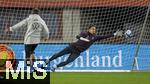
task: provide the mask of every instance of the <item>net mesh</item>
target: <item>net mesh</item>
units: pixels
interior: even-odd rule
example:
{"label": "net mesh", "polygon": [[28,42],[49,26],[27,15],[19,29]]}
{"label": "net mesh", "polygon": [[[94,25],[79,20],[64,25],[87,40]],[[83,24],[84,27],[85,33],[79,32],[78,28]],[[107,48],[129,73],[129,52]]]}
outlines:
{"label": "net mesh", "polygon": [[[40,15],[46,22],[48,26],[49,30],[49,34],[50,36],[48,41],[42,41],[43,45],[51,45],[52,42],[56,45],[52,49],[52,46],[39,48],[36,50],[40,53],[46,52],[49,56],[62,49],[59,45],[67,44],[78,40],[74,37],[82,31],[86,31],[88,25],[93,24],[97,25],[97,35],[104,35],[113,34],[117,30],[124,30],[124,31],[129,29],[133,32],[134,36],[129,38],[115,37],[98,41],[90,48],[90,55],[95,57],[90,58],[93,64],[90,64],[91,67],[103,67],[95,69],[111,69],[110,67],[114,67],[112,69],[122,69],[131,69],[133,62],[133,60],[136,55],[137,48],[142,29],[144,28],[143,34],[140,43],[141,46],[139,50],[137,55],[139,61],[138,62],[140,69],[146,69],[150,70],[149,61],[150,57],[149,53],[150,47],[149,45],[150,41],[149,25],[150,21],[150,14],[148,10],[150,4],[148,0],[138,0],[136,1],[130,0],[77,0],[0,0],[0,33],[1,43],[6,43],[12,45],[17,44],[11,47],[18,47],[17,43],[23,43],[24,35],[27,28],[24,27],[15,32],[9,33],[11,32],[5,32],[5,30],[14,25],[20,21],[26,18],[31,12],[33,8],[38,8],[41,10]],[[14,48],[15,53],[19,53],[24,49],[20,48]],[[95,55],[99,55],[99,63],[94,64],[93,62],[97,57]],[[145,21],[147,24],[143,25]],[[118,57],[114,58],[116,54]],[[118,56],[121,54],[122,58]],[[82,59],[80,57],[77,61]],[[146,17],[147,13],[148,15],[147,19]],[[80,55],[85,55],[84,53]],[[110,58],[106,56],[110,56]],[[41,55],[43,54],[38,54]]]}

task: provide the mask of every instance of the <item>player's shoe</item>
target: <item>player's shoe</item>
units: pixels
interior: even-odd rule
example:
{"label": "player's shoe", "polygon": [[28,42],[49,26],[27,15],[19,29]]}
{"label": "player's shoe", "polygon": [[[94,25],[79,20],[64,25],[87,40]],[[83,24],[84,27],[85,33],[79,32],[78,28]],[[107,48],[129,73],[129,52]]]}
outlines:
{"label": "player's shoe", "polygon": [[45,69],[47,66],[48,65],[44,62],[41,66],[41,69]]}
{"label": "player's shoe", "polygon": [[42,69],[46,68],[49,62],[49,59],[48,59],[42,64],[41,69]]}
{"label": "player's shoe", "polygon": [[45,68],[42,64],[41,69],[45,69]]}
{"label": "player's shoe", "polygon": [[52,67],[51,66],[51,71],[54,72],[55,72],[56,68]]}

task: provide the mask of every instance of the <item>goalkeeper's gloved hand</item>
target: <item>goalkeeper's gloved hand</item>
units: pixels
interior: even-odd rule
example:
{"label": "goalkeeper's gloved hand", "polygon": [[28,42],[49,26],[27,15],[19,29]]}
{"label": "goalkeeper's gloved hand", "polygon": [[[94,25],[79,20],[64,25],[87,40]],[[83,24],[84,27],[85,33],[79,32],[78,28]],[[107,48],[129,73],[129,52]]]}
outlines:
{"label": "goalkeeper's gloved hand", "polygon": [[114,34],[114,36],[123,36],[123,31],[121,30],[117,30]]}

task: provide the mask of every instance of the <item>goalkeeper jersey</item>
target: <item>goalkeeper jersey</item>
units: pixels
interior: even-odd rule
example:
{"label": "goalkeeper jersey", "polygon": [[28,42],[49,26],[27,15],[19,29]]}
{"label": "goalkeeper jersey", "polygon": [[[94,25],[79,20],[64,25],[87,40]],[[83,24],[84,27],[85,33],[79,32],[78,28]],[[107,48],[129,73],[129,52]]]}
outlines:
{"label": "goalkeeper jersey", "polygon": [[[79,50],[81,52],[82,52],[89,48],[95,41],[104,39],[109,38],[115,36],[112,34],[103,36],[99,35],[92,34],[89,32],[81,32],[80,35],[77,36],[78,41],[77,39],[77,41],[70,44],[72,46]],[[79,38],[81,37],[85,38],[89,40],[89,42],[84,41]]]}
{"label": "goalkeeper jersey", "polygon": [[30,16],[29,14],[29,17],[20,22],[15,25],[11,27],[10,28],[11,31],[13,31],[17,30],[21,28],[27,28],[27,30],[24,37],[24,44],[36,44],[40,43],[41,37],[42,36],[46,39],[50,38],[49,37],[49,31],[47,26],[45,22],[39,15],[35,14],[31,14]]}

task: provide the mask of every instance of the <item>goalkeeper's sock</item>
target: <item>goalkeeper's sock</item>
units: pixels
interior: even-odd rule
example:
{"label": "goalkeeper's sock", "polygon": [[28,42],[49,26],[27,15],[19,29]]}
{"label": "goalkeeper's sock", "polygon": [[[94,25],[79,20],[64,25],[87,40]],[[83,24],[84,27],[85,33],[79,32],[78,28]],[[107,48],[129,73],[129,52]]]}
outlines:
{"label": "goalkeeper's sock", "polygon": [[50,58],[46,59],[45,63],[46,65],[50,62]]}

